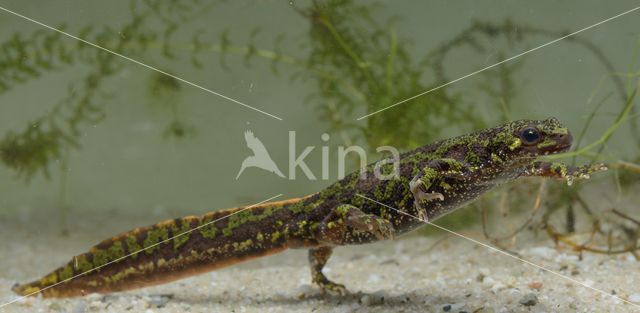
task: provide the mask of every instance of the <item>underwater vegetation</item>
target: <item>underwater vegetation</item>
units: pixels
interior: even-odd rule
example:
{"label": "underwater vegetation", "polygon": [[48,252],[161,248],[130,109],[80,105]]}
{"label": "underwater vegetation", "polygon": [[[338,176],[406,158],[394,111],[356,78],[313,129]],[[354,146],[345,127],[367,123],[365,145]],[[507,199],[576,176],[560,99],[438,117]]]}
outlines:
{"label": "underwater vegetation", "polygon": [[[122,69],[122,64],[117,56],[80,41],[71,41],[61,34],[44,29],[40,29],[27,36],[17,32],[9,39],[0,44],[0,95],[16,85],[40,78],[48,73],[61,70],[66,67],[85,65],[88,69],[86,74],[79,82],[70,84],[66,94],[41,117],[28,122],[22,131],[9,131],[0,141],[0,158],[5,165],[15,170],[20,177],[27,181],[38,172],[50,177],[49,169],[52,161],[63,157],[64,151],[81,148],[78,140],[83,127],[98,123],[106,117],[103,108],[110,96],[101,91],[102,84]],[[189,19],[191,15],[198,14],[197,8],[204,6],[194,1],[147,1],[141,2],[131,1],[131,21],[119,29],[107,28],[96,30],[90,25],[80,30],[77,37],[117,53],[132,57],[141,55],[148,50],[150,44],[168,45],[170,36],[180,22]],[[173,80],[165,77],[155,77],[152,84],[153,94],[163,97],[175,92],[179,87]],[[167,127],[167,136],[182,137],[188,132],[185,126],[176,121]],[[60,25],[58,29],[65,30],[65,25]],[[164,55],[169,56],[168,52],[163,50]],[[153,21],[153,26],[146,25]]]}
{"label": "underwater vegetation", "polygon": [[[285,68],[292,82],[311,82],[314,88],[303,105],[313,106],[329,132],[339,134],[346,144],[360,143],[371,149],[387,144],[407,150],[440,138],[452,131],[462,133],[511,120],[515,111],[522,111],[518,98],[523,58],[480,73],[484,77],[473,91],[474,95],[482,94],[488,104],[480,106],[477,99],[448,86],[437,87],[455,78],[448,71],[451,55],[460,51],[481,54],[495,48],[491,44],[497,40],[502,44],[494,55],[494,62],[503,60],[527,44],[531,38],[548,41],[568,34],[510,20],[499,22],[472,21],[466,29],[422,55],[412,54],[411,43],[394,30],[402,18],[384,15],[384,4],[362,3],[346,0],[315,1],[287,5],[287,9],[308,24],[308,37],[293,43],[306,47],[295,55],[282,51],[283,42],[292,41],[283,34],[275,39],[272,47],[263,47],[254,42],[260,28],[251,33],[248,42],[241,43],[234,39],[231,31],[194,31],[189,42],[178,42],[173,35],[197,16],[215,9],[219,1],[130,1],[130,19],[118,27],[95,28],[89,25],[74,33],[80,38],[125,56],[142,60],[149,55],[173,61],[186,53],[194,70],[207,71],[206,62],[216,53],[222,70],[233,71],[225,62],[230,58],[242,58],[247,68],[258,62],[269,63],[274,76],[282,76]],[[59,100],[47,105],[41,116],[26,122],[22,129],[14,129],[0,135],[0,162],[28,184],[35,175],[51,178],[53,165],[82,147],[81,136],[84,129],[108,119],[105,108],[113,96],[103,90],[103,85],[123,69],[119,57],[81,41],[73,41],[60,34],[43,28],[28,34],[17,32],[0,42],[0,96],[14,87],[67,68],[81,65],[85,74],[57,96]],[[582,192],[591,182],[580,183],[571,187],[533,179],[492,193],[473,205],[474,209],[455,213],[439,222],[455,229],[478,223],[482,224],[487,239],[505,248],[514,242],[520,232],[530,230],[546,234],[556,242],[579,251],[602,253],[631,253],[637,257],[640,217],[626,212],[626,208],[607,209],[594,206],[584,199]],[[606,149],[609,140],[622,125],[629,125],[633,145],[640,149],[636,92],[640,85],[640,70],[636,61],[625,73],[618,72],[605,53],[595,44],[577,35],[565,40],[591,54],[610,75],[602,79],[612,82],[613,90],[596,87],[585,106],[593,109],[577,132],[575,151],[562,156],[576,162],[580,158],[610,162],[614,172],[613,179],[620,194],[636,187],[640,168],[640,153],[625,156],[611,155]],[[159,136],[167,140],[185,140],[199,135],[196,128],[189,123],[189,116],[180,110],[180,94],[184,86],[172,77],[155,72],[149,79],[147,96],[171,119]],[[519,225],[509,225],[507,233],[492,235],[489,216],[493,214],[506,215],[524,212],[528,217]],[[612,113],[611,125],[593,142],[585,144],[584,139],[595,117]],[[438,89],[385,112],[357,121],[359,117],[434,88]]]}

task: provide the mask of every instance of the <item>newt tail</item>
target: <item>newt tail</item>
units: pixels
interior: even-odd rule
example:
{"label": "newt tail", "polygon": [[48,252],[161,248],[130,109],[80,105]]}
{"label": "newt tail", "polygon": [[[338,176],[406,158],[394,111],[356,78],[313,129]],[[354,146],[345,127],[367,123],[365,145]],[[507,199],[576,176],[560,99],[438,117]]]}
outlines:
{"label": "newt tail", "polygon": [[216,211],[200,216],[187,216],[128,231],[98,243],[87,252],[76,256],[66,264],[39,279],[29,283],[14,286],[12,290],[19,295],[28,296],[40,293],[45,297],[69,297],[80,296],[92,293],[106,293],[122,291],[160,284],[228,266],[247,260],[283,251],[289,247],[287,240],[276,231],[270,231],[280,220],[288,218],[286,207],[302,199],[293,199],[284,201],[266,203],[246,209],[242,207]]}

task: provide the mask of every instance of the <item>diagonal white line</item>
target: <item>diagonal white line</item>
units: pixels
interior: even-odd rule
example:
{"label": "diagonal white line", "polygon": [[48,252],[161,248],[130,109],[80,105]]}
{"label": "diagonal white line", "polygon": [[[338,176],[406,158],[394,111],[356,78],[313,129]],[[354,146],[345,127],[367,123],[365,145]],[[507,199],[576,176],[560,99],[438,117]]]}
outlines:
{"label": "diagonal white line", "polygon": [[563,274],[554,271],[532,262],[521,258],[504,251],[471,238],[438,225],[422,219],[380,202],[362,195],[360,194],[355,194],[358,196],[365,199],[393,210],[404,215],[414,218],[439,229],[467,240],[484,247],[522,262],[570,281],[574,283],[597,292],[619,300],[634,306],[640,308],[640,305],[611,294],[603,290],[591,286]]}
{"label": "diagonal white line", "polygon": [[639,6],[606,19],[594,24],[571,33],[551,41],[508,58],[492,65],[483,68],[433,88],[383,108],[358,118],[357,119],[358,121],[366,118],[394,107],[442,88],[487,70],[505,63],[537,50],[545,47],[567,38],[575,35],[625,15],[640,9],[640,6]]}
{"label": "diagonal white line", "polygon": [[235,99],[231,98],[220,93],[204,87],[200,85],[174,75],[162,70],[116,52],[66,32],[33,19],[0,6],[0,10],[1,10],[51,30],[99,49],[144,67],[175,79],[191,86],[212,94],[250,109],[279,120],[284,120],[277,116],[259,109]]}
{"label": "diagonal white line", "polygon": [[89,273],[109,265],[120,261],[133,255],[146,250],[175,239],[175,238],[192,232],[206,226],[219,221],[225,219],[256,206],[272,200],[278,197],[282,196],[282,193],[277,195],[269,198],[259,202],[246,207],[230,214],[196,227],[171,237],[167,239],[138,250],[121,257],[102,265],[76,275],[46,287],[38,291],[19,297],[9,302],[0,305],[0,308],[6,306],[54,287],[61,284],[65,283],[78,277]]}

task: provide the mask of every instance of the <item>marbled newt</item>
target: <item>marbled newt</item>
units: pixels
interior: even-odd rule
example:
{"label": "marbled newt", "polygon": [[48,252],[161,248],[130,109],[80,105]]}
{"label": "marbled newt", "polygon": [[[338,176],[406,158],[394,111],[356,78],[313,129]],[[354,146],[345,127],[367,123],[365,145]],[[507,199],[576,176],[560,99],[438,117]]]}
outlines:
{"label": "marbled newt", "polygon": [[[280,252],[290,248],[308,248],[312,281],[326,291],[333,293],[346,293],[345,287],[329,280],[322,271],[335,246],[369,243],[373,241],[390,239],[424,225],[421,221],[363,198],[370,198],[414,216],[430,221],[463,206],[494,187],[522,176],[539,176],[565,179],[570,183],[575,179],[588,178],[591,173],[607,169],[602,163],[571,168],[562,164],[536,161],[539,156],[564,152],[570,148],[572,140],[570,132],[555,117],[544,120],[521,120],[433,143],[402,154],[396,167],[390,162],[376,169],[373,163],[364,170],[353,173],[317,193],[301,198],[262,204],[243,211],[239,208],[216,211],[200,216],[187,216],[132,230],[103,241],[86,252],[75,257],[65,265],[30,283],[14,286],[13,290],[22,296],[40,293],[45,297],[69,297],[95,293],[107,293],[127,290],[163,283],[232,265],[247,260]],[[388,173],[394,168],[398,170],[397,178],[384,180],[374,177],[374,171]],[[170,240],[166,240],[202,225],[207,225]],[[132,256],[117,260],[136,251]],[[215,223],[205,224],[223,218]]]}

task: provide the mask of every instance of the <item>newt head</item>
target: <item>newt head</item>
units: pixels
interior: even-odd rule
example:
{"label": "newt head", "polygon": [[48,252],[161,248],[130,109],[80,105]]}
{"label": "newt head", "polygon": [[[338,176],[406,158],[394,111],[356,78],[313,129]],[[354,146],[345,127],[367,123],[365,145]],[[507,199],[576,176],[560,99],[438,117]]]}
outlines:
{"label": "newt head", "polygon": [[555,118],[551,117],[544,120],[520,120],[511,122],[495,128],[484,135],[488,137],[489,147],[492,153],[498,156],[500,160],[515,164],[516,165],[530,162],[539,156],[562,153],[568,151],[571,146],[573,138],[569,130],[565,127]]}

